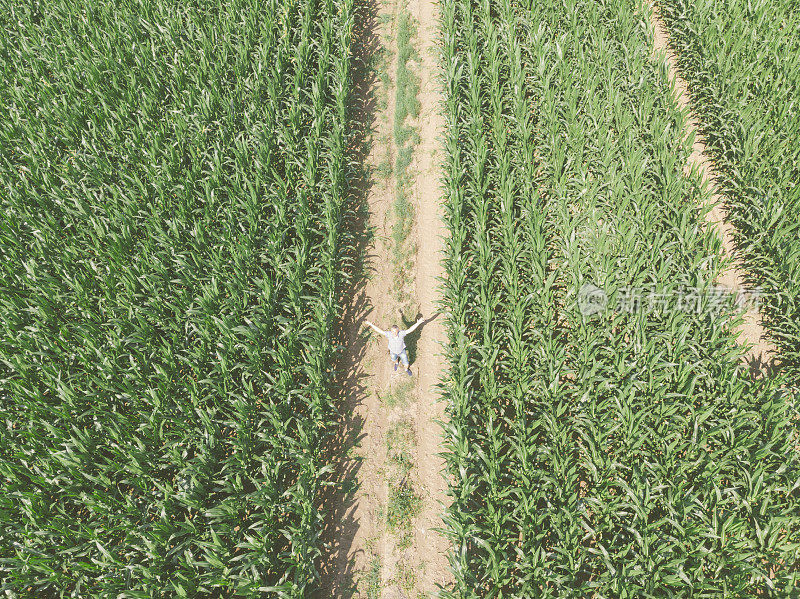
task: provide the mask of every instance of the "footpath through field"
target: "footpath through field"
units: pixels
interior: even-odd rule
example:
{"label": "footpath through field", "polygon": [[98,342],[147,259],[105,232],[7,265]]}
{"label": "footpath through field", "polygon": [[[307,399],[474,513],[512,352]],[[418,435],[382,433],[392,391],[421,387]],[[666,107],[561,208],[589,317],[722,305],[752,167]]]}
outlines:
{"label": "footpath through field", "polygon": [[[432,0],[401,0],[376,3],[366,1],[356,22],[356,59],[365,66],[355,75],[358,125],[365,128],[364,159],[367,166],[363,192],[372,238],[364,243],[363,281],[342,300],[349,305],[344,317],[344,354],[341,365],[347,396],[342,411],[343,459],[334,475],[340,489],[326,509],[331,516],[323,539],[325,548],[320,565],[322,578],[319,598],[358,597],[370,598],[436,597],[438,586],[448,582],[447,540],[432,529],[442,527],[442,505],[447,499],[441,451],[443,409],[436,388],[445,367],[440,347],[445,338],[443,317],[437,315],[438,279],[442,274],[441,255],[446,229],[441,217],[440,180],[440,140],[443,129],[435,38],[438,25],[437,3]],[[405,329],[421,314],[425,323],[407,339],[413,377],[394,371],[388,359],[385,341],[363,325],[366,318],[385,330],[394,323]]]}

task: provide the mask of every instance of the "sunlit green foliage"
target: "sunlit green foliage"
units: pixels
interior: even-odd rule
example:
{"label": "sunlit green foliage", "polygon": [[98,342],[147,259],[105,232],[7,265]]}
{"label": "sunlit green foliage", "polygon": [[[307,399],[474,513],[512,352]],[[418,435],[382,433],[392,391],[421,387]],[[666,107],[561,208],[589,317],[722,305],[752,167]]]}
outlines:
{"label": "sunlit green foliage", "polygon": [[[787,380],[753,381],[743,366],[733,327],[737,319],[727,305],[716,314],[704,299],[699,311],[677,309],[674,301],[680,290],[709,287],[724,266],[718,238],[705,223],[698,177],[683,174],[689,152],[663,63],[653,60],[647,14],[636,0],[445,0],[442,15],[447,127],[445,184],[449,230],[446,285],[449,373],[443,387],[448,403],[447,447],[452,503],[445,518],[454,547],[452,597],[722,597],[787,596],[797,585],[800,491],[794,399],[782,390]],[[621,289],[638,286],[668,299],[668,310],[620,311]],[[608,293],[608,309],[591,317],[581,314],[575,292],[589,282]]]}
{"label": "sunlit green foliage", "polygon": [[0,4],[0,23],[0,305],[0,588],[28,597],[134,597],[303,596],[315,582],[321,520],[318,504],[319,476],[326,467],[320,452],[333,415],[327,384],[342,249],[341,212],[346,194],[346,130],[353,9],[351,0],[98,1],[46,0]]}
{"label": "sunlit green foliage", "polygon": [[794,0],[660,0],[658,4],[678,57],[679,68],[690,89],[692,108],[699,117],[699,128],[717,168],[720,188],[725,196],[738,247],[751,284],[763,287],[765,326],[779,348],[779,367],[788,374],[795,390],[800,384],[800,196],[800,5]]}

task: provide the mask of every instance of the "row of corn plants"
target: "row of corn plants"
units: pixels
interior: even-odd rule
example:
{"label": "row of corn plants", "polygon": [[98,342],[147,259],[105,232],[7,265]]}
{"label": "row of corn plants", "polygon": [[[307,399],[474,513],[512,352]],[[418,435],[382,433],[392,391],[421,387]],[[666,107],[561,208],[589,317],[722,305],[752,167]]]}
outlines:
{"label": "row of corn plants", "polygon": [[800,247],[797,240],[800,235],[800,113],[797,108],[800,97],[800,14],[796,1],[737,0],[715,1],[658,0],[657,6],[670,33],[670,42],[677,56],[679,68],[689,87],[692,107],[699,118],[699,128],[718,171],[718,183],[726,199],[730,223],[734,224],[735,240],[751,285],[762,287],[764,324],[779,350],[779,367],[790,375],[790,382],[796,389],[800,383]]}
{"label": "row of corn plants", "polygon": [[0,481],[0,593],[10,597],[303,597],[318,581],[314,561],[320,553],[320,478],[328,466],[322,453],[336,411],[327,388],[337,296],[347,242],[342,225],[347,197],[347,114],[353,5],[351,0],[100,1],[44,0],[6,5],[0,15],[0,147]]}
{"label": "row of corn plants", "polygon": [[[445,212],[450,232],[445,262],[449,373],[442,385],[448,404],[446,451],[452,503],[445,514],[455,581],[447,597],[718,597],[786,596],[799,584],[800,490],[794,399],[785,389],[785,378],[753,381],[743,367],[734,329],[741,316],[728,301],[718,305],[710,288],[726,263],[716,233],[705,224],[703,192],[697,174],[683,174],[689,150],[664,66],[651,59],[652,37],[643,7],[635,0],[445,0],[442,4],[442,52],[446,114]],[[640,288],[657,301],[653,309],[626,310],[622,301],[630,288]],[[576,291],[593,284],[602,309],[584,311]],[[697,296],[694,310],[677,305],[689,290]]]}

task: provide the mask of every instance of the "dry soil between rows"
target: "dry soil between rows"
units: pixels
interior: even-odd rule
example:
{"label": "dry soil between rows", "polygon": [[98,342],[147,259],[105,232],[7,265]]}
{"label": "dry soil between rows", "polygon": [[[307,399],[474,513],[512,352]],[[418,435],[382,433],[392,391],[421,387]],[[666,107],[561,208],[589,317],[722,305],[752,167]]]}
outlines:
{"label": "dry soil between rows", "polygon": [[[395,270],[390,252],[396,177],[382,177],[377,174],[391,149],[394,118],[396,52],[390,52],[386,67],[387,90],[376,72],[365,66],[356,78],[356,112],[365,130],[365,163],[370,174],[363,182],[363,200],[369,214],[364,226],[375,233],[364,245],[366,277],[349,290],[343,321],[343,355],[339,364],[344,395],[341,423],[342,448],[346,455],[336,466],[335,479],[341,489],[324,504],[330,516],[323,538],[326,548],[320,564],[321,580],[320,598],[359,597],[436,597],[439,586],[449,584],[448,542],[433,529],[442,527],[442,506],[447,502],[441,448],[444,407],[435,389],[446,367],[440,350],[445,338],[443,318],[435,318],[442,269],[442,251],[446,230],[442,217],[440,178],[440,141],[443,131],[436,45],[439,12],[435,0],[409,0],[404,7],[416,19],[417,33],[414,44],[421,61],[418,68],[420,113],[414,124],[420,137],[411,167],[415,221],[409,242],[416,245],[416,257],[410,283],[417,306],[427,321],[420,329],[413,370],[413,400],[402,414],[385,406],[386,392],[405,381],[404,375],[393,372],[386,353],[386,340],[370,334],[363,323],[365,317],[384,329],[401,320],[393,297]],[[396,538],[387,530],[385,513],[388,493],[386,435],[399,416],[412,422],[416,434],[414,482],[423,506],[413,525],[412,547],[398,550]],[[358,16],[356,58],[365,65],[378,54],[384,39],[388,50],[394,50],[394,30],[399,5],[395,2],[369,2]],[[417,575],[413,590],[402,589],[397,579],[399,560]],[[375,596],[374,580],[376,563],[381,587]]]}
{"label": "dry soil between rows", "polygon": [[[417,299],[424,316],[433,315],[438,308],[439,281],[444,275],[442,260],[443,245],[447,234],[442,211],[440,146],[444,133],[444,120],[442,114],[442,96],[437,75],[439,71],[437,44],[437,35],[439,20],[437,0],[410,0],[408,7],[418,23],[418,50],[421,56],[419,99],[422,107],[419,122],[420,145],[417,150],[414,167],[416,175],[416,234],[418,251],[416,266]],[[445,466],[441,453],[442,430],[439,423],[445,419],[444,405],[435,388],[444,375],[446,367],[442,352],[446,337],[442,317],[427,324],[418,346],[419,357],[417,387],[418,406],[417,423],[419,481],[424,502],[422,512],[417,520],[415,545],[420,562],[420,589],[431,593],[439,586],[451,581],[447,557],[449,546],[445,538],[433,529],[443,527],[441,513],[447,502],[446,483],[443,473]]]}

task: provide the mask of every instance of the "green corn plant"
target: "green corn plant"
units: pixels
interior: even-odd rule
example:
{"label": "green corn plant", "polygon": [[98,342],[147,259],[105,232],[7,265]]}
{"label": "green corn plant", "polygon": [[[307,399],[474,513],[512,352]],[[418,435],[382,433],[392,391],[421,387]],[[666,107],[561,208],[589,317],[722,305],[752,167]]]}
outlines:
{"label": "green corn plant", "polygon": [[699,116],[699,130],[718,171],[717,183],[724,194],[729,220],[734,226],[736,246],[750,284],[763,290],[761,310],[767,332],[780,350],[776,366],[788,375],[793,389],[797,390],[800,379],[799,278],[800,252],[796,243],[800,205],[800,147],[797,142],[800,131],[800,116],[796,113],[797,90],[800,85],[800,17],[793,2],[734,1],[728,2],[666,0],[655,3],[670,33],[670,42],[676,54],[680,72],[689,85],[691,109]]}
{"label": "green corn plant", "polygon": [[342,216],[348,202],[350,63],[354,7],[350,0],[188,2],[177,4],[48,1],[3,6],[0,70],[3,85],[0,166],[2,178],[0,237],[0,465],[4,491],[0,500],[0,591],[18,597],[229,597],[305,597],[316,587],[321,532],[320,483],[329,467],[322,452],[336,412],[327,387],[334,351],[332,336],[347,243]]}
{"label": "green corn plant", "polygon": [[[739,318],[727,305],[715,313],[706,298],[699,311],[627,312],[615,309],[625,287],[644,287],[672,298],[684,288],[708,288],[726,265],[718,240],[704,221],[704,198],[697,175],[682,172],[689,152],[664,66],[651,59],[651,34],[641,26],[645,8],[638,2],[455,0],[442,3],[442,55],[446,126],[444,186],[449,230],[443,295],[447,318],[449,372],[441,388],[449,403],[445,445],[452,502],[445,515],[454,580],[447,597],[696,596],[748,596],[787,593],[797,585],[797,457],[788,378],[753,382],[743,367],[733,328]],[[588,318],[579,312],[574,291],[587,281],[602,286],[608,294],[609,310]]]}

